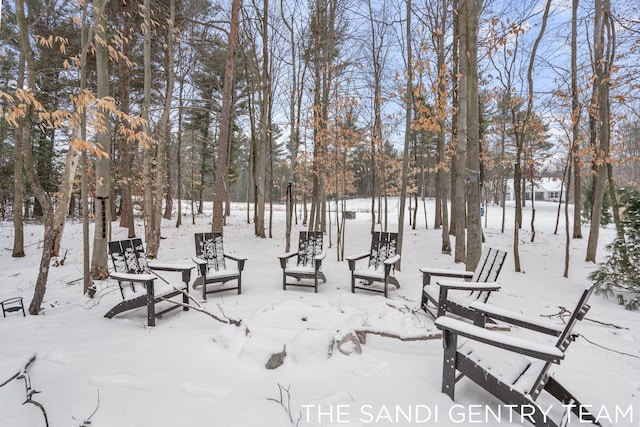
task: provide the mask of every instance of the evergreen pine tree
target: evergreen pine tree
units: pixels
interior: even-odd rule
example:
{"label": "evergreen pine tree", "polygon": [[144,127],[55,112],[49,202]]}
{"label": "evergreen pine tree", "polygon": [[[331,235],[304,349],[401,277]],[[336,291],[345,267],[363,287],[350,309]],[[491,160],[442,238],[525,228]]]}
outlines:
{"label": "evergreen pine tree", "polygon": [[610,254],[606,261],[600,264],[598,269],[590,274],[589,278],[597,285],[596,292],[608,296],[615,296],[621,305],[630,310],[636,310],[640,308],[640,192],[624,188],[621,192],[620,204],[624,210],[622,214],[621,229],[616,238],[607,248]]}

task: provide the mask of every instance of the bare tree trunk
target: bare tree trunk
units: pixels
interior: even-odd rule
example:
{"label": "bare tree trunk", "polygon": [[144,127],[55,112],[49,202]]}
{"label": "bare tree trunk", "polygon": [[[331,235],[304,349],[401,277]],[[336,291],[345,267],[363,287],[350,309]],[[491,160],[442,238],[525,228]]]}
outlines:
{"label": "bare tree trunk", "polygon": [[[14,139],[15,137],[14,148],[14,239],[13,244],[12,257],[25,257],[24,246],[24,233],[23,198],[24,186],[23,163],[23,134],[25,131],[26,121],[24,126],[18,126],[15,130]],[[25,54],[22,48],[20,50],[17,87],[24,87],[25,81]],[[22,4],[21,0],[16,0]]]}
{"label": "bare tree trunk", "polygon": [[267,180],[266,173],[267,153],[269,148],[270,128],[270,124],[269,105],[271,104],[270,57],[268,46],[269,41],[268,0],[263,0],[263,8],[261,21],[262,53],[262,61],[263,59],[260,81],[260,85],[261,101],[259,107],[260,108],[259,135],[256,160],[256,216],[255,220],[256,236],[266,238],[265,219],[265,211]]}
{"label": "bare tree trunk", "polygon": [[479,10],[475,0],[470,0],[467,7],[466,20],[466,33],[465,37],[466,45],[464,53],[467,63],[467,102],[468,106],[467,127],[468,142],[467,153],[467,170],[474,176],[470,180],[467,195],[467,237],[466,270],[474,271],[481,255],[482,232],[481,228],[480,205],[481,174],[480,165],[480,117],[478,87],[478,67],[477,58]]}
{"label": "bare tree trunk", "polygon": [[[135,237],[135,223],[133,209],[132,178],[132,172],[134,160],[136,155],[130,144],[126,142],[125,138],[118,137],[119,157],[120,186],[121,192],[121,206],[120,227],[124,227],[128,229],[127,237],[131,238]],[[122,94],[120,95],[121,111],[125,114],[130,114],[131,78],[131,67],[129,61],[118,61],[118,70]],[[130,57],[131,49],[131,41],[127,38],[123,38],[122,43],[122,53],[124,57]],[[126,24],[122,31],[125,33],[131,28],[131,19],[125,19]],[[132,7],[129,2],[125,15],[132,12]]]}
{"label": "bare tree trunk", "polygon": [[[156,232],[159,237],[161,234],[161,229],[162,217],[170,220],[173,204],[171,195],[170,174],[170,142],[171,138],[170,117],[170,113],[173,100],[173,92],[175,80],[174,51],[174,42],[175,32],[174,27],[176,11],[176,7],[175,0],[169,0],[169,19],[167,23],[166,38],[166,52],[165,52],[167,68],[166,72],[167,80],[165,92],[165,105],[159,123],[159,136],[157,156],[157,163],[166,167],[161,166],[157,168],[155,206],[154,210],[157,217],[156,224]],[[162,206],[163,196],[166,201],[165,214],[162,216]]]}
{"label": "bare tree trunk", "polygon": [[[567,278],[569,277],[570,253],[570,241],[569,210],[569,195],[568,192],[566,197],[564,214],[565,214],[565,261],[564,268],[563,277]],[[567,163],[567,169],[566,174],[567,178],[567,189],[570,188],[571,182],[571,175],[572,153],[568,153],[569,159]],[[576,5],[578,0],[574,0],[574,8]],[[560,204],[562,201],[561,197]]]}
{"label": "bare tree trunk", "polygon": [[459,24],[460,20],[459,15],[459,4],[458,0],[452,0],[451,4],[453,12],[452,15],[453,37],[452,46],[452,64],[451,79],[452,95],[451,142],[452,155],[450,161],[449,185],[451,205],[449,235],[457,236],[457,189],[456,185],[457,173],[457,149],[459,113],[458,109],[459,101],[459,74],[460,70],[459,65],[459,37],[460,31]]}
{"label": "bare tree trunk", "polygon": [[[577,60],[577,12],[579,4],[579,0],[572,0],[572,7],[571,36],[571,87],[572,109],[572,155],[574,178],[574,204],[573,227],[573,239],[582,238],[581,218],[582,204],[581,173],[581,164],[579,156],[580,144],[581,140],[580,135],[580,124],[581,110],[579,100],[579,91],[577,83],[577,75],[578,71]],[[569,192],[569,186],[566,191]]]}
{"label": "bare tree trunk", "polygon": [[218,146],[218,166],[215,172],[216,177],[213,210],[212,232],[223,233],[223,206],[225,198],[225,187],[227,167],[227,155],[231,137],[231,126],[234,83],[235,57],[238,41],[239,19],[239,12],[242,4],[242,0],[233,0],[232,3],[229,37],[225,59],[225,69],[220,127],[220,136]]}
{"label": "bare tree trunk", "polygon": [[176,150],[177,154],[176,162],[177,170],[177,211],[176,228],[179,228],[182,224],[182,145],[183,123],[183,98],[185,77],[183,73],[179,78],[179,100],[178,121],[177,148]]}
{"label": "bare tree trunk", "polygon": [[[608,157],[610,138],[609,111],[609,89],[611,58],[605,55],[604,49],[606,21],[610,13],[610,5],[609,0],[595,0],[594,32],[594,61],[596,73],[594,84],[597,89],[598,132],[599,146],[596,163],[597,172],[595,177],[596,183],[593,198],[590,229],[586,257],[586,261],[596,262],[596,257],[601,219],[601,211],[607,177],[607,171],[606,162]],[[611,51],[611,39],[610,34],[607,40],[608,44],[607,51]]]}
{"label": "bare tree trunk", "polygon": [[[155,147],[149,143],[144,145],[143,154],[144,197],[145,240],[146,244],[146,252],[149,257],[155,257],[159,246],[156,242],[158,236],[154,236],[155,225],[154,204],[154,184],[153,179],[154,175],[153,163]],[[151,85],[151,32],[153,27],[151,21],[150,0],[144,0],[143,13],[144,19],[143,62],[144,73],[143,82],[143,99],[141,107],[141,116],[145,123],[142,131],[151,140],[150,121]]]}
{"label": "bare tree trunk", "polygon": [[[413,133],[412,128],[413,94],[413,62],[412,47],[411,4],[411,0],[407,0],[406,7],[406,33],[407,53],[406,72],[407,74],[405,100],[405,132],[402,171],[399,211],[397,253],[402,254],[404,229],[405,209],[407,190],[409,152]],[[399,261],[396,268],[400,271],[401,265]]]}
{"label": "bare tree trunk", "polygon": [[[68,203],[72,189],[73,180],[77,163],[77,152],[72,141],[63,173],[61,183],[58,189],[59,197],[64,201],[58,204],[57,209],[63,213],[55,212],[50,196],[46,192],[36,174],[34,166],[33,149],[31,138],[31,115],[33,111],[31,104],[27,101],[24,116],[19,119],[19,125],[21,129],[18,133],[22,138],[25,171],[31,188],[42,207],[44,222],[44,244],[33,297],[29,307],[30,314],[36,315],[40,312],[46,289],[50,262],[58,235],[61,231],[60,225],[54,221],[56,217],[65,216],[68,210]],[[19,31],[20,48],[24,59],[20,66],[26,64],[26,88],[31,94],[35,93],[36,87],[36,72],[34,55],[30,44],[30,40],[25,12],[25,0],[19,0],[15,2],[16,15]],[[79,127],[73,130],[73,139],[79,139]],[[62,204],[67,199],[67,205]]]}
{"label": "bare tree trunk", "polygon": [[[95,173],[96,177],[95,194],[97,203],[96,218],[94,230],[93,249],[91,263],[91,274],[93,278],[99,280],[108,277],[108,270],[107,265],[108,259],[107,244],[109,236],[110,212],[109,202],[111,179],[111,162],[109,156],[98,156],[95,161]],[[107,47],[100,43],[95,43],[97,90],[97,98],[103,99],[109,96],[108,54]],[[98,130],[96,137],[96,147],[104,153],[111,153],[111,137],[109,112],[100,111],[104,128]],[[102,13],[98,18],[100,23],[97,27],[96,36],[103,40],[107,40],[104,19]]]}
{"label": "bare tree trunk", "polygon": [[459,63],[458,68],[458,87],[456,153],[455,207],[456,217],[455,221],[456,231],[455,254],[455,262],[461,262],[466,263],[466,222],[465,184],[466,180],[468,125],[467,119],[468,113],[468,94],[469,60],[466,50],[468,34],[466,15],[469,11],[469,0],[464,0],[459,11],[458,28]]}

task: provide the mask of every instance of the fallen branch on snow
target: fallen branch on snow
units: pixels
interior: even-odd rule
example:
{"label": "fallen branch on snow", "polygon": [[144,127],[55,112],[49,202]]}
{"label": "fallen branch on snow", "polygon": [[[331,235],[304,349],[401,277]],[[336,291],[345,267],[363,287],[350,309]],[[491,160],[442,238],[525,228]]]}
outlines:
{"label": "fallen branch on snow", "polygon": [[[219,316],[207,310],[192,296],[184,290],[173,287],[177,290],[182,294],[187,296],[189,300],[195,304],[195,306],[183,303],[183,302],[172,300],[162,297],[160,298],[163,300],[182,307],[192,309],[203,314],[205,314],[217,321],[222,323],[229,324],[240,327],[242,323],[242,320],[233,319],[225,315],[222,309],[218,303],[218,307],[222,313],[222,317]],[[247,335],[249,332],[248,328],[244,327]]]}
{"label": "fallen branch on snow", "polygon": [[43,415],[46,427],[50,426],[48,425],[48,419],[46,411],[44,407],[41,403],[36,401],[32,399],[34,394],[40,393],[40,392],[32,388],[31,383],[30,377],[27,371],[30,366],[36,359],[36,355],[34,354],[20,371],[19,371],[10,378],[1,384],[0,383],[0,388],[4,386],[10,382],[15,379],[23,379],[25,382],[26,399],[23,404],[29,403],[34,405],[40,409]]}

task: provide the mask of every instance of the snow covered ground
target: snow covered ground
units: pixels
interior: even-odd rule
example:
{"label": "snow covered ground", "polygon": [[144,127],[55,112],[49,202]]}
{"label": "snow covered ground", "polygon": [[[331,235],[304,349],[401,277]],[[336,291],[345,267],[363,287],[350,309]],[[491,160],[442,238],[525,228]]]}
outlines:
{"label": "snow covered ground", "polygon": [[[121,299],[115,281],[96,282],[98,292],[93,300],[82,295],[82,261],[81,224],[68,223],[62,249],[68,251],[64,266],[51,268],[42,315],[23,317],[15,312],[0,320],[0,385],[20,370],[34,353],[37,358],[28,370],[33,388],[41,392],[32,398],[45,406],[50,426],[78,426],[89,420],[91,426],[299,426],[527,425],[486,392],[465,378],[457,384],[455,403],[441,393],[442,347],[440,340],[405,341],[369,334],[360,354],[345,355],[329,346],[352,330],[368,329],[406,337],[423,336],[439,332],[419,307],[422,278],[418,270],[422,266],[462,269],[451,256],[440,254],[440,230],[432,230],[433,203],[428,201],[429,230],[420,211],[417,230],[406,229],[401,272],[396,273],[402,287],[388,298],[363,292],[351,295],[348,263],[336,261],[335,228],[324,240],[328,255],[322,266],[328,280],[318,294],[295,287],[283,292],[278,256],[284,252],[284,212],[275,211],[272,239],[255,238],[242,205],[237,205],[225,229],[225,251],[248,258],[243,275],[243,293],[211,294],[204,306],[209,311],[241,320],[249,331],[219,323],[197,311],[173,311],[159,320],[155,328],[146,327],[145,308],[123,313],[110,320],[102,316]],[[603,425],[640,427],[640,313],[626,311],[612,300],[593,295],[588,317],[577,326],[583,336],[570,346],[564,363],[553,368],[556,378],[599,414]],[[565,237],[562,217],[558,235],[553,234],[557,208],[553,203],[536,203],[536,238],[533,244],[527,231],[521,232],[520,247],[523,273],[514,273],[512,250],[513,206],[507,208],[507,232],[500,234],[500,207],[487,207],[486,245],[510,251],[500,278],[504,290],[493,295],[490,302],[534,316],[546,316],[560,324],[560,306],[571,310],[588,283],[586,277],[595,266],[584,261],[588,228],[584,228],[585,239],[571,241],[570,278],[563,278]],[[12,259],[13,224],[0,222],[0,300],[23,295],[27,307],[32,297],[40,256],[43,227],[28,224],[25,234],[26,258]],[[210,211],[191,225],[191,216],[185,216],[182,227],[175,229],[175,219],[164,223],[159,261],[189,262],[194,253],[193,232],[210,230]],[[0,388],[0,426],[44,426],[42,414],[35,405],[25,404],[25,381],[16,379]],[[370,244],[369,200],[352,201],[347,209],[358,212],[356,219],[346,221],[346,255],[367,251]],[[286,348],[285,364],[274,370],[264,369],[268,357]],[[600,257],[614,234],[610,228],[600,232]],[[125,238],[127,233],[114,223],[113,239]],[[514,329],[504,334],[522,335],[527,332]],[[527,207],[524,224],[528,230],[530,211]],[[145,235],[140,222],[137,236]],[[551,404],[542,395],[540,404]],[[568,425],[584,425],[574,419]]]}

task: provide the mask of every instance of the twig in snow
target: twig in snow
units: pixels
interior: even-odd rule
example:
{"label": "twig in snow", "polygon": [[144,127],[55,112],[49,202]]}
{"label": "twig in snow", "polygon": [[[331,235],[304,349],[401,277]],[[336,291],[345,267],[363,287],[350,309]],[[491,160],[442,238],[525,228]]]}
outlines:
{"label": "twig in snow", "polygon": [[[553,317],[559,317],[564,323],[564,317],[569,316],[573,313],[564,307],[559,306],[560,312],[556,314],[548,315],[542,315],[542,317],[552,318]],[[603,322],[601,321],[586,317],[582,320],[584,320],[610,327],[623,330],[628,330],[628,328],[620,326],[615,324]]]}
{"label": "twig in snow", "polygon": [[571,311],[562,306],[559,306],[560,311],[559,312],[555,314],[545,315],[541,315],[541,317],[545,317],[550,319],[556,317],[560,319],[564,324],[565,322],[564,317],[572,315]]}
{"label": "twig in snow", "polygon": [[[98,395],[96,407],[92,413],[84,420],[82,422],[79,427],[87,427],[91,426],[91,419],[97,412],[99,408],[100,402],[100,398],[99,389],[98,391]],[[75,420],[74,416],[72,418]]]}
{"label": "twig in snow", "polygon": [[584,335],[580,334],[582,335],[578,335],[581,337],[591,344],[602,349],[613,352],[618,354],[640,359],[640,356],[627,353],[619,351],[603,346],[592,341],[587,338]]}
{"label": "twig in snow", "polygon": [[[268,400],[276,402],[280,404],[283,408],[289,417],[292,426],[294,422],[292,417],[291,408],[291,404],[290,385],[286,388],[279,383],[278,382],[279,392],[279,400],[274,398],[268,398]],[[298,426],[302,417],[301,412],[297,421],[295,425]],[[286,392],[286,397],[284,396]]]}
{"label": "twig in snow", "polygon": [[20,371],[19,371],[10,378],[1,384],[0,383],[0,388],[4,386],[10,382],[15,379],[22,379],[25,381],[25,385],[26,399],[23,403],[24,404],[28,403],[32,404],[40,409],[43,415],[46,427],[50,426],[48,425],[48,419],[46,411],[44,407],[41,403],[36,401],[32,399],[33,395],[40,392],[31,387],[31,381],[29,375],[27,371],[30,366],[36,359],[36,355],[34,354]]}
{"label": "twig in snow", "polygon": [[[222,318],[207,310],[193,297],[189,293],[182,289],[174,288],[184,295],[188,297],[190,301],[194,303],[196,306],[187,304],[180,301],[171,300],[161,296],[161,300],[166,301],[171,303],[185,308],[189,308],[201,313],[205,314],[218,321],[222,323],[229,324],[239,327],[241,326],[242,320],[233,319],[227,316],[223,313]],[[248,328],[246,331],[247,335],[249,333]]]}

